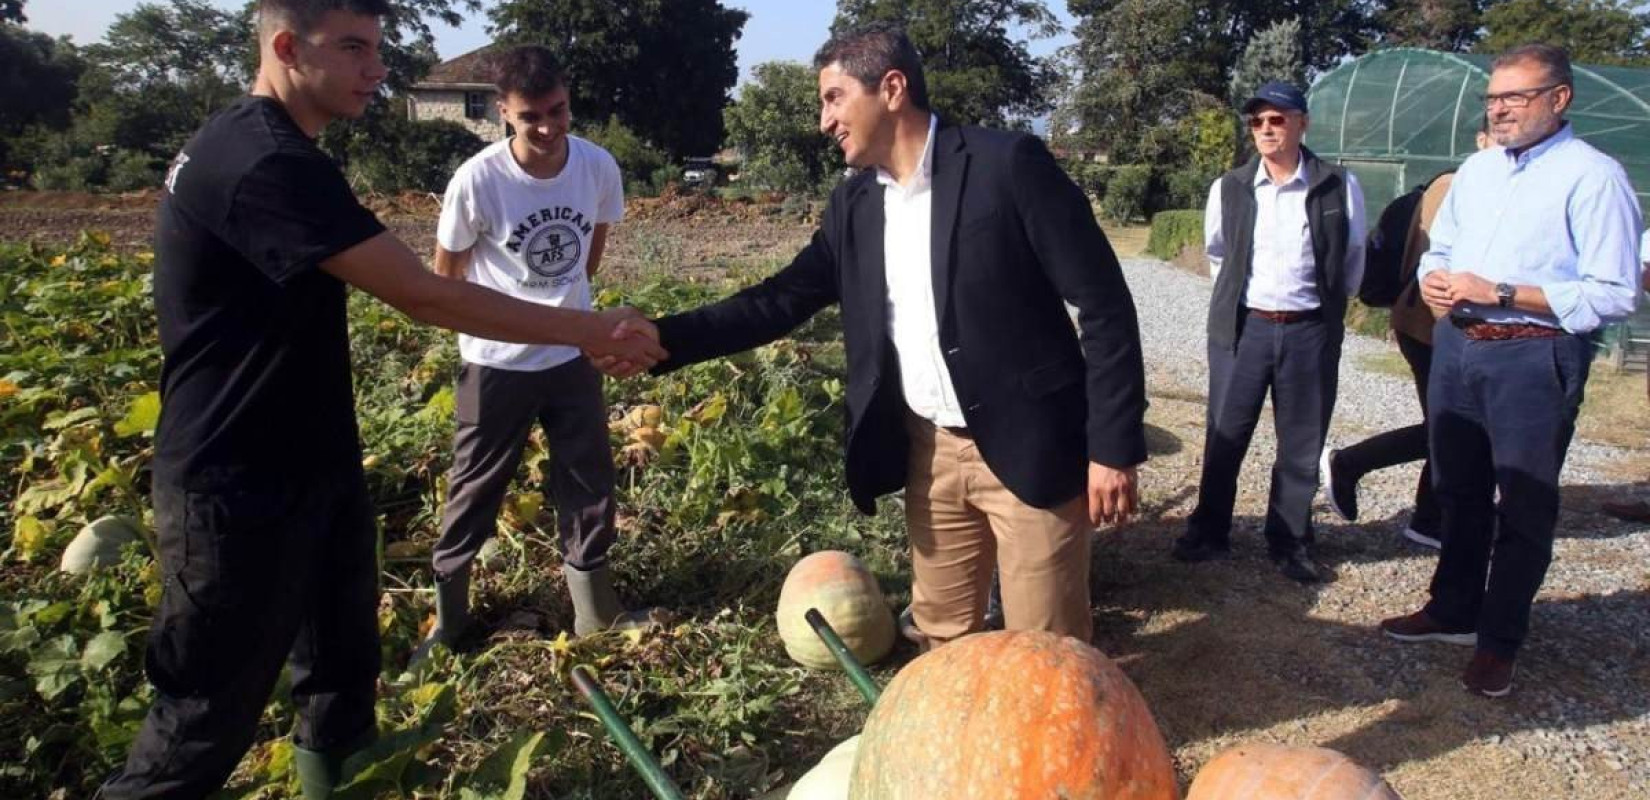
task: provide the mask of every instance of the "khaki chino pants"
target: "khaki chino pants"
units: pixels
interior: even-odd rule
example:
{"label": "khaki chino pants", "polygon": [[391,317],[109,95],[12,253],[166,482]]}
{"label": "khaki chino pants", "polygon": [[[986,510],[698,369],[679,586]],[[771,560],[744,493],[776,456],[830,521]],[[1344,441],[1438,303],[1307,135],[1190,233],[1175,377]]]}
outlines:
{"label": "khaki chino pants", "polygon": [[913,616],[917,627],[937,645],[982,629],[993,566],[999,567],[1006,629],[1015,630],[1047,630],[1089,642],[1092,632],[1089,598],[1090,534],[1084,494],[1052,509],[1040,509],[1028,505],[1008,491],[983,460],[973,440],[908,414],[911,447],[905,498],[907,528],[913,549]]}

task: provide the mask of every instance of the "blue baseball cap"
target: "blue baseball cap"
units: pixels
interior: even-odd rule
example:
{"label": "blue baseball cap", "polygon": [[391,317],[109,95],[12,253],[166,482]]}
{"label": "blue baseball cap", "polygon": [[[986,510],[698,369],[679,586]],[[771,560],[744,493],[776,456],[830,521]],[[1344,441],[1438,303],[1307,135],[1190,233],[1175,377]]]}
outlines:
{"label": "blue baseball cap", "polygon": [[1307,101],[1303,92],[1292,84],[1281,81],[1273,81],[1264,84],[1242,105],[1241,112],[1245,114],[1252,113],[1259,105],[1268,104],[1280,109],[1297,111],[1303,114],[1307,113]]}

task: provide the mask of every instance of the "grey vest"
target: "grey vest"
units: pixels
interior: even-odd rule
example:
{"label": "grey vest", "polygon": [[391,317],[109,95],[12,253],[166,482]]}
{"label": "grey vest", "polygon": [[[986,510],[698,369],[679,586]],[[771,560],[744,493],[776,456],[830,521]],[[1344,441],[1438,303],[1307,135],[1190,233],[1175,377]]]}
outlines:
{"label": "grey vest", "polygon": [[[1247,311],[1242,305],[1252,269],[1254,231],[1257,205],[1254,193],[1254,179],[1261,162],[1258,157],[1221,177],[1222,232],[1226,255],[1212,292],[1208,322],[1209,345],[1235,350]],[[1304,147],[1301,156],[1308,164],[1309,182],[1306,207],[1315,260],[1316,280],[1324,321],[1341,327],[1347,303],[1346,275],[1343,267],[1349,236],[1344,168],[1322,161]]]}

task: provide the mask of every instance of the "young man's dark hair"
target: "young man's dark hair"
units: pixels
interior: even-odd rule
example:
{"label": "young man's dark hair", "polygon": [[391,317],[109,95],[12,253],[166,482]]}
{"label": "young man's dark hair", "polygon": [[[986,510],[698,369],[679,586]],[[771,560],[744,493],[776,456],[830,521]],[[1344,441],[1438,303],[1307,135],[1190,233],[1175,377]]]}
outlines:
{"label": "young man's dark hair", "polygon": [[885,23],[875,23],[837,34],[824,44],[815,56],[813,66],[818,71],[832,64],[839,64],[842,71],[855,78],[868,89],[874,90],[889,71],[897,70],[905,76],[908,95],[913,106],[926,112],[931,109],[920,55],[901,27]]}
{"label": "young man's dark hair", "polygon": [[267,28],[278,20],[286,23],[301,35],[309,33],[325,13],[332,11],[345,11],[356,14],[375,16],[381,18],[391,16],[393,11],[389,0],[258,0],[257,15],[260,31],[267,34]]}
{"label": "young man's dark hair", "polygon": [[1492,71],[1518,63],[1533,63],[1542,65],[1546,70],[1552,82],[1558,85],[1574,87],[1573,72],[1568,54],[1563,48],[1541,43],[1532,43],[1516,47],[1498,56],[1492,63]]}
{"label": "young man's dark hair", "polygon": [[494,83],[502,96],[512,94],[528,98],[540,97],[566,85],[566,76],[560,61],[550,49],[537,45],[524,45],[511,48],[495,55],[491,63]]}

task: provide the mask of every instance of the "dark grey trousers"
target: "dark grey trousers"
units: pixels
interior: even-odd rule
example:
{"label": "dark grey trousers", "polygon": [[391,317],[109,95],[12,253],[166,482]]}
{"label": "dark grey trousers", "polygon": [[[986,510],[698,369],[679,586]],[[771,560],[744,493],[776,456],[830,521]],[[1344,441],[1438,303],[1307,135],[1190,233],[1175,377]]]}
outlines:
{"label": "dark grey trousers", "polygon": [[497,519],[508,486],[516,473],[534,420],[542,426],[551,455],[546,488],[557,509],[557,525],[564,562],[582,571],[601,567],[614,540],[614,468],[600,374],[582,357],[543,371],[521,372],[462,364],[455,395],[457,424],[454,463],[448,475],[448,496],[433,562],[438,576],[449,575],[470,562],[497,529]]}
{"label": "dark grey trousers", "polygon": [[1189,520],[1189,533],[1210,541],[1226,542],[1230,532],[1239,472],[1269,391],[1272,399],[1278,447],[1272,470],[1269,504],[1264,529],[1269,552],[1276,557],[1301,550],[1311,534],[1311,506],[1318,484],[1318,462],[1335,402],[1343,328],[1340,320],[1311,320],[1280,324],[1250,315],[1245,321],[1235,352],[1212,345],[1208,352],[1210,383],[1203,465],[1197,506]]}

